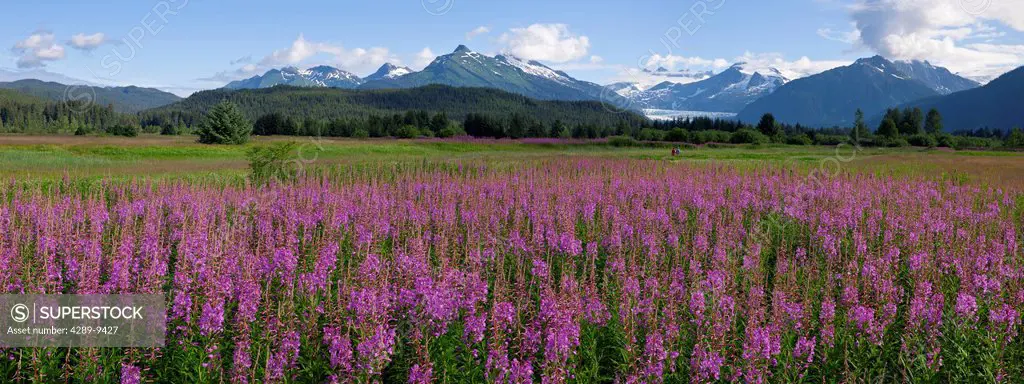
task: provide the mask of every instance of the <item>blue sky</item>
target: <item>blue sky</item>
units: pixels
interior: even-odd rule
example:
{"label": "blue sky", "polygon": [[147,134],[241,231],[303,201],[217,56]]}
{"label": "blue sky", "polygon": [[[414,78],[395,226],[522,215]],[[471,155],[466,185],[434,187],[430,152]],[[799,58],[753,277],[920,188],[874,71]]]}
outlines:
{"label": "blue sky", "polygon": [[579,78],[602,83],[621,80],[645,81],[639,68],[663,66],[673,69],[719,70],[737,60],[777,67],[797,78],[878,53],[891,58],[926,59],[972,77],[989,78],[1024,63],[1024,0],[804,0],[770,1],[751,0],[517,1],[447,0],[354,1],[110,0],[103,6],[74,1],[37,0],[4,4],[4,22],[0,24],[0,69],[10,72],[45,71],[101,84],[154,86],[181,94],[221,86],[228,81],[258,74],[273,66],[330,64],[364,76],[388,61],[420,69],[436,55],[448,53],[461,43],[483,53],[508,52],[562,69]]}

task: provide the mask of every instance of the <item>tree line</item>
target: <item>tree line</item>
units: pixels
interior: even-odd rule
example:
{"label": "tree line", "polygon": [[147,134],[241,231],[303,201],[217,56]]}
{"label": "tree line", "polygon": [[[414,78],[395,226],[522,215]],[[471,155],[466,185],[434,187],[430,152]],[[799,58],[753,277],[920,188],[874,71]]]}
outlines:
{"label": "tree line", "polygon": [[[666,141],[698,144],[715,143],[782,143],[800,145],[832,145],[853,140],[865,146],[926,146],[971,147],[1024,146],[1019,129],[1008,132],[986,129],[945,133],[940,112],[933,109],[926,113],[918,108],[888,109],[877,129],[870,129],[858,109],[853,127],[812,128],[778,122],[768,113],[754,126],[737,120],[703,117],[668,120],[648,120],[632,112],[614,110],[597,102],[538,101],[492,89],[433,86],[407,90],[357,91],[284,87],[236,92],[221,90],[201,92],[181,103],[132,115],[116,113],[111,105],[104,107],[73,101],[64,103],[48,101],[9,91],[0,92],[0,133],[104,134],[134,136],[141,131],[169,135],[193,133],[200,136],[200,141],[213,143],[244,142],[249,135],[323,136],[364,138],[369,137],[449,137],[463,135],[498,138],[523,138],[536,137],[596,139],[617,136],[642,141]],[[223,138],[211,133],[218,124],[232,126],[224,132],[233,132]]]}
{"label": "tree line", "polygon": [[38,98],[7,90],[0,90],[0,133],[33,133],[66,134],[115,133],[128,135],[137,134],[138,120],[136,116],[117,113],[112,105],[101,106],[81,101],[55,102]]}

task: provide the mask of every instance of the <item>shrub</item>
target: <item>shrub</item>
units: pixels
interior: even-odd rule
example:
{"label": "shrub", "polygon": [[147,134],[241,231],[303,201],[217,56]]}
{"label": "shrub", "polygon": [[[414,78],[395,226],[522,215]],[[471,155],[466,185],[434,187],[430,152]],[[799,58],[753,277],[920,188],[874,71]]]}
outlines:
{"label": "shrub", "polygon": [[963,136],[953,136],[953,148],[957,149],[976,148],[993,148],[1001,146],[1002,144],[1000,140],[987,138]]}
{"label": "shrub", "polygon": [[171,124],[166,124],[161,127],[160,134],[163,135],[176,135],[180,134],[177,127]]}
{"label": "shrub", "polygon": [[792,145],[804,145],[804,146],[813,144],[813,140],[809,136],[805,134],[798,134],[800,135],[790,136],[786,138],[786,143]]}
{"label": "shrub", "polygon": [[608,138],[608,144],[614,147],[630,147],[638,145],[637,141],[631,137],[627,136],[613,136]]}
{"label": "shrub", "polygon": [[838,145],[846,143],[851,143],[852,139],[851,137],[843,135],[833,135],[819,134],[815,136],[815,143],[819,145],[826,145],[831,146]]}
{"label": "shrub", "polygon": [[916,134],[907,138],[908,143],[913,146],[933,148],[938,146],[938,140],[934,136],[926,134]]}
{"label": "shrub", "polygon": [[732,134],[729,132],[714,130],[708,130],[704,131],[699,131],[692,134],[692,141],[697,144],[716,143],[730,143],[731,141]]}
{"label": "shrub", "polygon": [[637,139],[643,141],[660,141],[664,140],[665,136],[665,132],[664,131],[648,128],[643,128],[639,133]]}
{"label": "shrub", "polygon": [[876,145],[883,147],[906,147],[910,145],[906,139],[898,137],[894,138],[885,136],[881,136],[877,138]]}
{"label": "shrub", "polygon": [[952,135],[941,133],[937,137],[937,147],[955,148],[955,139]]}
{"label": "shrub", "polygon": [[1024,131],[1020,128],[1014,128],[1007,137],[1005,141],[1005,146],[1012,148],[1024,148]]}
{"label": "shrub", "polygon": [[256,183],[261,184],[265,183],[271,180],[284,181],[292,180],[297,176],[298,170],[295,166],[297,164],[290,161],[293,152],[298,145],[293,142],[287,142],[264,146],[254,147],[248,150],[246,155],[250,167],[252,180]]}
{"label": "shrub", "polygon": [[453,137],[457,135],[457,133],[454,128],[453,128],[449,126],[439,131],[437,136],[441,138],[446,138]]}
{"label": "shrub", "polygon": [[235,104],[228,101],[224,101],[213,107],[209,113],[207,113],[199,124],[198,128],[199,142],[205,144],[224,144],[237,145],[246,143],[249,139],[253,128],[252,124],[243,116],[241,112]]}
{"label": "shrub", "polygon": [[769,142],[769,138],[762,133],[751,129],[741,129],[732,134],[730,142],[736,144],[764,144]]}
{"label": "shrub", "polygon": [[415,127],[411,125],[405,125],[400,127],[395,134],[397,138],[407,139],[411,139],[415,138],[419,136],[419,130]]}
{"label": "shrub", "polygon": [[689,133],[681,128],[675,128],[665,134],[664,139],[665,141],[678,142],[682,142],[689,141]]}
{"label": "shrub", "polygon": [[366,129],[360,128],[353,131],[352,136],[354,138],[360,139],[364,139],[369,137],[369,133]]}
{"label": "shrub", "polygon": [[130,137],[137,137],[139,132],[138,127],[132,125],[124,124],[117,124],[107,129],[107,133],[117,136]]}

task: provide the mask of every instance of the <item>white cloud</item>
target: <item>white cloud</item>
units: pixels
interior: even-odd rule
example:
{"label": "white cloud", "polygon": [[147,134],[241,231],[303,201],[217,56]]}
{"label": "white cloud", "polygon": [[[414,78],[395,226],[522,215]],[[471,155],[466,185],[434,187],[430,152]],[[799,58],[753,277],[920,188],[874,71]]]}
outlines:
{"label": "white cloud", "polygon": [[714,69],[718,70],[726,68],[732,63],[722,58],[710,59],[699,57],[688,57],[670,54],[663,56],[659,54],[653,54],[655,55],[642,57],[637,64],[642,68],[652,70],[661,67],[671,70],[682,69]]}
{"label": "white cloud", "polygon": [[31,35],[24,40],[17,42],[13,48],[14,52],[21,55],[17,61],[18,68],[33,68],[44,67],[46,62],[60,60],[65,58],[65,48],[55,42],[55,38],[53,34],[48,32],[38,32]]}
{"label": "white cloud", "polygon": [[91,50],[96,48],[103,44],[106,40],[106,37],[104,33],[96,33],[89,35],[82,33],[80,33],[73,36],[70,41],[72,47],[83,50]]}
{"label": "white cloud", "polygon": [[[993,40],[1005,36],[1005,32],[985,22],[996,22],[1002,27],[1024,32],[1024,0],[857,0],[847,7],[853,21],[858,44],[891,59],[923,59],[970,77],[990,78],[1024,63],[1023,45],[998,43]],[[973,42],[988,39],[983,43]]]}
{"label": "white cloud", "polygon": [[428,65],[438,57],[429,47],[426,47],[418,53],[415,58],[414,63],[414,67],[422,69]]}
{"label": "white cloud", "polygon": [[579,36],[571,32],[566,24],[534,24],[524,28],[514,28],[501,36],[499,40],[503,47],[503,51],[524,59],[547,61],[561,63],[579,59],[587,56],[590,46],[590,42],[588,36]]}
{"label": "white cloud", "polygon": [[324,55],[331,57],[329,64],[340,66],[344,70],[358,73],[371,72],[385,63],[390,62],[397,65],[402,62],[386,48],[380,47],[347,49],[340,45],[306,40],[301,34],[288,48],[277,50],[262,59],[258,64],[262,67],[270,67],[286,65],[295,66],[302,64],[317,56]]}
{"label": "white cloud", "polygon": [[590,57],[590,62],[594,64],[598,64],[603,62],[604,61],[603,57],[595,55],[594,55]]}
{"label": "white cloud", "polygon": [[761,70],[769,68],[773,68],[777,69],[785,76],[790,79],[795,79],[820,73],[830,69],[851,64],[851,61],[839,60],[813,60],[806,56],[804,56],[792,61],[787,60],[781,53],[757,53],[745,52],[744,55],[735,58],[735,62],[745,62],[747,68],[753,70]]}
{"label": "white cloud", "polygon": [[823,38],[834,41],[842,42],[848,44],[856,44],[860,39],[860,31],[856,29],[848,31],[837,31],[830,28],[821,28],[817,30],[817,34]]}
{"label": "white cloud", "polygon": [[480,26],[467,33],[466,34],[466,40],[471,40],[475,37],[489,33],[491,31],[489,27],[484,26]]}

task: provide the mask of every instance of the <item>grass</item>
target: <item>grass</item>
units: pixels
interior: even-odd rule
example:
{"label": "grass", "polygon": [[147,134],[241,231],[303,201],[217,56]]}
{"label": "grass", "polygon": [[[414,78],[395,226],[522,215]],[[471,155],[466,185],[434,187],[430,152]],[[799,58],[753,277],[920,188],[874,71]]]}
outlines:
{"label": "grass", "polygon": [[360,140],[325,138],[258,138],[246,146],[213,146],[196,144],[191,136],[172,137],[145,135],[138,138],[75,137],[61,136],[0,136],[0,177],[20,179],[54,179],[66,176],[93,178],[129,178],[139,176],[155,178],[192,177],[212,174],[225,175],[242,173],[248,166],[244,155],[250,147],[276,141],[296,141],[303,164],[314,166],[330,166],[367,161],[465,160],[474,159],[517,161],[521,159],[572,156],[613,157],[713,164],[725,162],[742,166],[778,166],[810,172],[831,173],[837,170],[886,175],[923,177],[963,177],[989,185],[1024,189],[1024,154],[1014,152],[933,150],[917,148],[863,148],[855,153],[852,147],[792,146],[788,145],[703,147],[684,149],[680,156],[672,157],[668,146],[617,148],[598,142],[535,143],[507,140]]}

